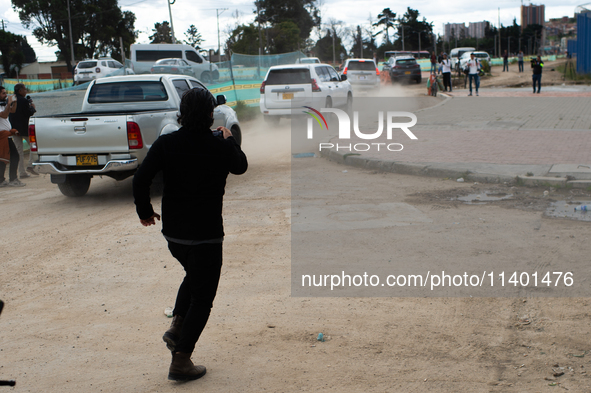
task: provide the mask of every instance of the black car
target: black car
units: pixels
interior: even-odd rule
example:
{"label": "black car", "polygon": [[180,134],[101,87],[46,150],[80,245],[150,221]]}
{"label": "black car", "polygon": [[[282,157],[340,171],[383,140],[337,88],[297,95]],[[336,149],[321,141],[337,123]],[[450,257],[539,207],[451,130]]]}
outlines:
{"label": "black car", "polygon": [[391,57],[388,61],[383,70],[389,72],[392,83],[399,82],[403,80],[413,80],[417,83],[421,83],[422,77],[420,66],[414,57],[410,56],[400,56],[398,57]]}

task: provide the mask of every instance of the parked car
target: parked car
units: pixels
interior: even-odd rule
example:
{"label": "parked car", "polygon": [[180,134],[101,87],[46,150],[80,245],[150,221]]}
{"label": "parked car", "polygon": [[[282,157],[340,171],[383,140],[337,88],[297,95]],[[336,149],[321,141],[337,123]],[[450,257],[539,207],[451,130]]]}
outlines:
{"label": "parked car", "polygon": [[151,73],[180,74],[195,76],[193,68],[186,61],[181,59],[170,58],[168,59],[161,59],[155,62],[151,69]]}
{"label": "parked car", "polygon": [[341,68],[342,68],[341,75],[347,75],[347,79],[355,88],[368,89],[379,88],[380,84],[379,71],[377,66],[373,59],[347,59]]}
{"label": "parked car", "polygon": [[473,53],[478,60],[482,62],[484,60],[488,62],[490,66],[490,63],[491,59],[489,54],[487,52],[481,51],[477,51],[473,52],[465,52],[460,58],[459,63],[460,69],[463,69],[466,65],[467,63],[470,59],[470,55]]}
{"label": "parked car", "polygon": [[401,56],[397,57],[391,57],[383,68],[383,72],[389,72],[390,78],[393,83],[399,82],[403,80],[409,81],[413,80],[417,83],[421,83],[422,77],[420,66],[413,56]]}
{"label": "parked car", "polygon": [[268,71],[260,88],[260,110],[267,122],[278,122],[281,117],[289,117],[292,113],[292,106],[310,106],[316,108],[341,107],[348,111],[352,109],[353,97],[352,87],[345,75],[339,76],[332,66],[325,64],[296,64],[290,65],[272,66]]}
{"label": "parked car", "polygon": [[134,71],[130,68],[126,68],[119,62],[111,58],[102,58],[95,60],[88,60],[80,61],[76,66],[74,70],[74,84],[77,85],[107,76],[133,75]]}
{"label": "parked car", "polygon": [[[52,183],[56,184],[62,193],[69,197],[79,197],[85,195],[89,188],[92,176],[108,176],[116,180],[122,180],[133,175],[144,159],[154,141],[161,135],[174,132],[180,128],[177,116],[182,95],[191,88],[206,89],[196,78],[184,75],[156,74],[145,74],[104,78],[91,82],[83,100],[81,112],[48,116],[32,116],[29,121],[29,131],[31,151],[36,157],[32,164],[41,173],[50,174]],[[240,125],[235,111],[227,105],[225,96],[219,94],[216,98],[217,105],[214,110],[214,121],[212,129],[222,126],[229,128],[239,145],[242,140]]]}
{"label": "parked car", "polygon": [[298,58],[295,63],[298,64],[317,64],[321,63],[318,57],[306,57],[304,58]]}

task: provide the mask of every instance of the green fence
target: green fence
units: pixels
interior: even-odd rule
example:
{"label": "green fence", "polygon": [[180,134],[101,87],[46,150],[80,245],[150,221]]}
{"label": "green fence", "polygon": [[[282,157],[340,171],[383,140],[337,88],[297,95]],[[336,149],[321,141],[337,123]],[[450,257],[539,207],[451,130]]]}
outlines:
{"label": "green fence", "polygon": [[67,87],[72,86],[74,80],[70,79],[40,79],[42,80],[34,79],[16,79],[4,78],[2,84],[2,86],[6,88],[7,92],[12,93],[14,90],[14,86],[19,83],[23,83],[27,88],[30,92],[39,92],[55,90],[61,89]]}

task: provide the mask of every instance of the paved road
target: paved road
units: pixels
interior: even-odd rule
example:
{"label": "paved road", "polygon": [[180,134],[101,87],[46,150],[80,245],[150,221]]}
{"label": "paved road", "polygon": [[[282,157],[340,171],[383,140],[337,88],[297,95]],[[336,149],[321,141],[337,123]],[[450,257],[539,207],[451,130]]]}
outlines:
{"label": "paved road", "polygon": [[[563,172],[576,172],[580,166],[587,175],[591,175],[591,99],[591,89],[587,87],[548,87],[548,93],[532,95],[528,88],[516,89],[482,89],[480,97],[467,97],[464,91],[446,99],[437,106],[416,112],[418,123],[412,129],[419,140],[409,140],[402,133],[391,141],[403,144],[404,148],[401,152],[391,152],[385,149],[356,152],[364,159],[378,160],[388,163],[421,163],[432,167],[450,168],[455,165],[460,171],[482,172],[507,176],[524,175],[528,172],[541,176],[548,175],[548,171],[557,164],[568,164],[573,167]],[[375,130],[378,124],[368,124],[368,130]],[[358,156],[350,156],[345,161],[359,160]],[[368,141],[357,139],[352,143],[362,143]],[[384,136],[378,142],[388,142]],[[591,178],[591,176],[575,176],[579,178]],[[340,151],[341,155],[350,152]]]}

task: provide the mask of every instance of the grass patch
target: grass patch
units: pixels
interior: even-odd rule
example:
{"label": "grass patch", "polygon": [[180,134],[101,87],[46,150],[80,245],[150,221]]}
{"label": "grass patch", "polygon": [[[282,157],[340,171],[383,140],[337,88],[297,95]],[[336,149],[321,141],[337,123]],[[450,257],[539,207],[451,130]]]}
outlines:
{"label": "grass patch", "polygon": [[261,116],[260,109],[257,107],[251,107],[247,105],[244,101],[238,100],[234,109],[240,122],[247,121],[255,119]]}
{"label": "grass patch", "polygon": [[556,71],[561,74],[562,74],[564,79],[570,81],[579,81],[591,84],[591,74],[578,74],[576,71],[576,64],[574,61],[567,67],[567,63],[561,64],[556,67]]}

